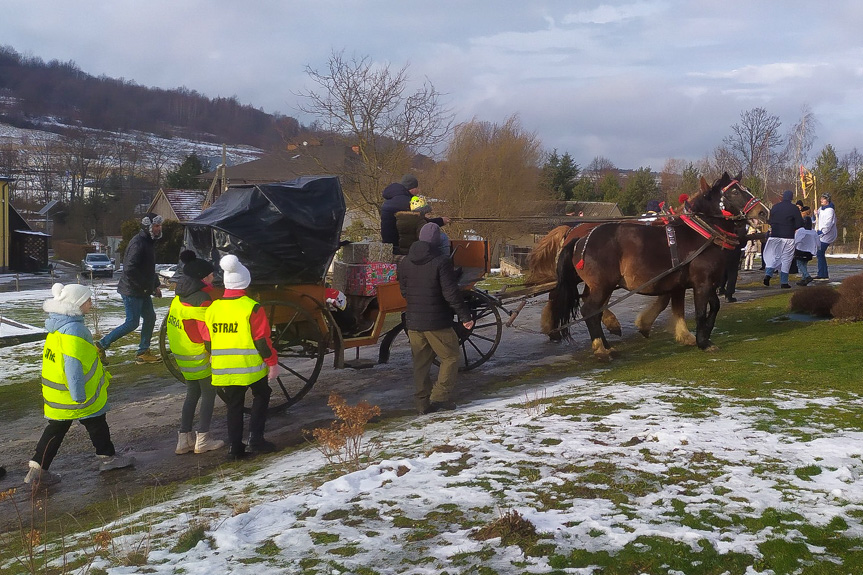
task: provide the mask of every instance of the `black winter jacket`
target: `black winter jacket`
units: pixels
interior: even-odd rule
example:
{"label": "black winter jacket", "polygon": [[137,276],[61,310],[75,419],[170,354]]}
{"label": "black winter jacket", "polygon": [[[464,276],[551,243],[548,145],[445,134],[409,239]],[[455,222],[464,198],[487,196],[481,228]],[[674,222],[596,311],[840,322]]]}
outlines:
{"label": "black winter jacket", "polygon": [[382,193],[385,200],[381,206],[380,210],[381,220],[381,237],[383,243],[393,244],[395,254],[399,244],[399,233],[397,227],[395,213],[401,211],[410,211],[410,201],[412,197],[412,193],[406,187],[399,183],[392,183],[385,188]]}
{"label": "black winter jacket", "polygon": [[211,300],[211,297],[204,290],[206,284],[197,278],[193,278],[184,274],[180,274],[176,281],[175,293],[179,298],[182,303],[196,307],[201,307],[203,303]]}
{"label": "black winter jacket", "polygon": [[463,323],[471,320],[470,311],[459,288],[450,258],[440,254],[428,242],[418,241],[411,246],[408,255],[398,264],[398,276],[401,293],[407,302],[406,323],[407,330],[420,331],[433,331],[451,327],[453,323],[453,310],[457,314],[459,321]]}
{"label": "black winter jacket", "polygon": [[131,239],[125,251],[123,262],[123,273],[118,283],[118,292],[122,295],[137,297],[151,296],[159,285],[159,281],[155,271],[155,242],[147,230],[143,230]]}
{"label": "black winter jacket", "polygon": [[786,199],[776,204],[771,208],[768,222],[770,225],[770,237],[789,239],[793,239],[795,235],[795,231],[804,225],[803,219],[797,206]]}

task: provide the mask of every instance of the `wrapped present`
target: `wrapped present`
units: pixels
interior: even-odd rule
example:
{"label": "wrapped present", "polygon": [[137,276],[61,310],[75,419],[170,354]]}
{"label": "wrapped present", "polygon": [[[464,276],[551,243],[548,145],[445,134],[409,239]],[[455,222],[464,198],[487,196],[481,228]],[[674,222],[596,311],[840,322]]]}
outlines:
{"label": "wrapped present", "polygon": [[343,291],[347,294],[352,295],[372,296],[376,295],[376,286],[380,284],[392,282],[397,280],[396,273],[396,264],[380,262],[370,262],[363,264],[347,264],[345,288]]}
{"label": "wrapped present", "polygon": [[374,262],[393,263],[392,245],[381,243],[381,242],[365,241],[355,242],[343,246],[340,251],[340,261],[350,264],[357,264],[369,262]]}

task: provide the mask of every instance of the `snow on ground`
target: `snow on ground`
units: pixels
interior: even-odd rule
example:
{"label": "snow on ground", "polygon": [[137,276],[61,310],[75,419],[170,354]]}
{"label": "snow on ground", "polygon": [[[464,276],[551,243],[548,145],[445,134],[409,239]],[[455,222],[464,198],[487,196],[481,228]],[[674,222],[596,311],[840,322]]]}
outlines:
{"label": "snow on ground", "polygon": [[[149,573],[295,573],[317,563],[323,573],[386,573],[433,574],[475,571],[481,565],[500,573],[540,573],[552,571],[548,556],[525,556],[517,546],[503,547],[498,539],[478,541],[470,537],[471,531],[514,509],[533,524],[560,557],[576,550],[614,554],[644,535],[676,541],[694,550],[710,545],[718,552],[760,556],[758,545],[769,540],[804,543],[815,558],[827,561],[826,550],[807,541],[806,525],[825,526],[837,517],[847,523],[843,537],[863,537],[863,492],[861,452],[863,433],[827,427],[821,431],[764,425],[765,416],[774,409],[836,410],[846,406],[829,396],[809,397],[774,389],[770,398],[732,399],[721,392],[661,384],[603,384],[572,377],[541,389],[522,389],[509,396],[480,401],[448,413],[400,419],[377,434],[366,434],[381,455],[370,468],[323,481],[324,458],[313,446],[229,470],[202,485],[189,487],[182,496],[146,508],[108,529],[131,534],[114,542],[121,548],[136,549],[146,537]],[[171,552],[181,534],[196,525],[205,525],[207,537],[187,552]],[[759,526],[758,520],[772,510],[797,516],[792,522]],[[677,409],[681,398],[707,402],[712,408],[696,415]],[[113,573],[134,573],[100,558],[94,565]],[[565,572],[590,574],[591,567]]]}
{"label": "snow on ground", "polygon": [[[50,288],[18,291],[0,292],[0,317],[7,318],[43,330],[47,315],[42,309],[43,302],[52,296]],[[7,347],[0,347],[0,363],[4,366],[3,377],[0,381],[0,386],[38,380],[41,368],[39,360],[44,341],[36,341]],[[96,282],[90,287],[94,292],[94,308],[98,311],[85,315],[85,322],[93,333],[107,334],[111,330],[125,321],[125,313],[121,297],[116,290],[117,278],[103,282]],[[137,350],[140,333],[140,326],[135,332],[115,343],[111,350],[111,355],[120,354],[131,358]],[[157,318],[152,344],[158,347],[158,335],[159,323],[166,313],[174,294],[171,290],[163,289],[163,298],[154,299]],[[7,328],[7,323],[0,323],[0,336],[14,335],[11,327]],[[0,285],[14,280],[14,275],[4,273],[0,278]]]}

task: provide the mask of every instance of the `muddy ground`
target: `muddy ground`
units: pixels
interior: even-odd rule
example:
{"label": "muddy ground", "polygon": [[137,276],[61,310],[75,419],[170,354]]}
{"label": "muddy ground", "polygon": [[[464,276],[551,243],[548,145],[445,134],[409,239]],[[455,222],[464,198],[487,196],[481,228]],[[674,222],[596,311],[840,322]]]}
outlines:
{"label": "muddy ground", "polygon": [[[99,474],[97,460],[83,426],[73,424],[51,469],[64,477],[60,484],[50,488],[48,515],[77,514],[95,503],[115,501],[121,507],[126,500],[152,492],[152,488],[205,475],[226,463],[226,449],[202,454],[175,455],[176,435],[185,388],[175,381],[163,365],[135,366],[131,353],[110,356],[113,379],[110,396],[112,408],[107,416],[117,450],[134,454],[137,460],[136,467]],[[383,419],[416,417],[413,411],[410,351],[404,336],[395,343],[389,363],[361,369],[333,369],[331,353],[312,391],[291,409],[271,414],[267,422],[267,437],[283,449],[304,444],[303,430],[328,424],[333,414],[327,403],[329,394],[336,391],[352,403],[363,399],[381,407]],[[560,378],[561,367],[571,360],[573,351],[587,348],[589,344],[584,326],[574,328],[575,341],[558,345],[537,332],[544,296],[530,301],[511,328],[504,327],[501,343],[491,360],[473,371],[460,375],[455,402],[464,403],[495,394],[495,390],[509,381],[535,381],[540,388],[544,377]],[[3,414],[0,430],[0,465],[5,465],[9,473],[0,483],[0,490],[21,486],[29,459],[45,424],[38,399],[25,413]],[[742,272],[736,297],[741,301],[779,292],[778,285],[767,289],[760,285],[762,271]],[[636,314],[649,299],[635,295],[614,308],[624,328],[622,339],[641,337],[632,326]],[[225,438],[225,410],[218,398],[211,431],[216,438]],[[834,281],[859,271],[860,264],[830,266]],[[17,517],[4,511],[0,516],[0,534],[17,528]],[[377,356],[377,347],[362,348],[360,359],[372,364]],[[27,278],[27,288],[49,287],[51,278]],[[664,330],[667,310],[655,324],[672,346],[676,345]],[[16,498],[26,509],[28,489],[19,489]],[[274,390],[272,406],[282,402],[281,391]],[[612,341],[625,353],[625,343],[612,336]],[[551,376],[542,366],[558,365]],[[691,301],[686,316],[693,327]],[[346,360],[356,359],[353,350],[348,350]]]}

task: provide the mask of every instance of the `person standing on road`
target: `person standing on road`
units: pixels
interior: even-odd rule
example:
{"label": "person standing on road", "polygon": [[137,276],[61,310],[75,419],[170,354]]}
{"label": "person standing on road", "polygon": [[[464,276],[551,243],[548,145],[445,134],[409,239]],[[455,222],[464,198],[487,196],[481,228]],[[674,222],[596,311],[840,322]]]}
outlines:
{"label": "person standing on road", "polygon": [[763,283],[768,287],[774,271],[778,269],[780,273],[780,288],[790,289],[789,278],[789,273],[794,255],[794,236],[797,229],[803,227],[803,219],[797,206],[791,202],[793,195],[792,190],[785,190],[782,195],[782,200],[772,207],[768,222],[770,226],[770,234],[763,252],[766,268]]}
{"label": "person standing on road", "polygon": [[[227,406],[227,427],[230,459],[241,459],[249,453],[269,453],[276,450],[276,446],[264,438],[265,424],[271,391],[269,380],[277,379],[279,367],[277,354],[272,343],[270,326],[264,310],[256,301],[246,295],[245,289],[251,284],[250,272],[235,255],[229,254],[220,259],[225,289],[223,297],[212,302],[205,313],[206,329],[201,332],[211,356],[212,384],[222,390],[220,394]],[[249,425],[250,431],[248,447],[242,441],[245,394],[250,388],[253,395]]]}
{"label": "person standing on road", "polygon": [[142,320],[140,341],[135,360],[135,364],[158,363],[161,358],[149,351],[156,318],[152,297],[162,297],[158,277],[155,270],[155,243],[162,235],[162,217],[149,212],[141,219],[141,231],[131,239],[124,253],[123,270],[117,289],[123,300],[126,318],[124,323],[118,326],[96,343],[100,358],[103,364],[108,365],[106,351],[115,341],[137,329]]}
{"label": "person standing on road", "polygon": [[382,243],[387,243],[392,245],[393,254],[399,254],[399,233],[396,221],[396,212],[411,211],[411,198],[418,193],[418,181],[415,175],[407,174],[402,177],[401,181],[392,183],[385,188],[382,193],[384,201],[380,208],[381,228],[381,235]]}
{"label": "person standing on road", "polygon": [[[401,293],[408,303],[405,318],[413,361],[414,396],[417,412],[421,414],[454,409],[455,405],[450,396],[454,388],[458,371],[459,351],[459,339],[453,327],[453,311],[466,330],[474,328],[471,314],[457,283],[451,259],[439,252],[440,228],[436,223],[426,223],[420,231],[419,240],[412,245],[408,254],[398,265],[398,277]],[[432,385],[429,371],[436,356],[440,364],[436,383]]]}
{"label": "person standing on road", "polygon": [[43,302],[43,309],[50,314],[46,322],[47,335],[42,354],[42,389],[44,414],[49,422],[37,444],[35,452],[29,463],[29,470],[24,479],[24,483],[45,486],[60,482],[60,476],[48,470],[74,420],[80,422],[86,429],[95,448],[100,464],[100,472],[131,466],[135,458],[116,454],[107,422],[108,400],[107,391],[111,377],[100,361],[91,333],[84,323],[84,316],[92,307],[92,293],[88,287],[78,284],[64,285],[57,283],[52,286],[52,298]]}
{"label": "person standing on road", "polygon": [[819,242],[817,234],[812,228],[812,219],[804,217],[804,225],[795,231],[795,258],[801,278],[797,283],[798,286],[805,286],[812,282],[813,278],[808,271],[808,262],[812,259],[819,249]]}
{"label": "person standing on road", "polygon": [[[183,264],[182,271],[177,277],[175,295],[169,310],[167,324],[167,337],[173,357],[186,383],[186,395],[181,414],[181,421],[175,454],[183,454],[193,452],[198,454],[224,447],[224,442],[212,438],[209,433],[216,394],[211,377],[210,356],[205,347],[201,331],[206,329],[204,322],[205,313],[212,300],[208,293],[211,289],[214,267],[208,262],[198,258],[192,250],[184,250],[179,257]],[[200,418],[197,434],[192,430],[194,416],[200,400]]]}
{"label": "person standing on road", "polygon": [[835,208],[829,193],[823,193],[820,198],[820,206],[818,210],[816,231],[819,237],[820,246],[816,254],[817,262],[817,273],[815,279],[829,279],[829,274],[826,256],[826,251],[837,239],[837,230]]}

